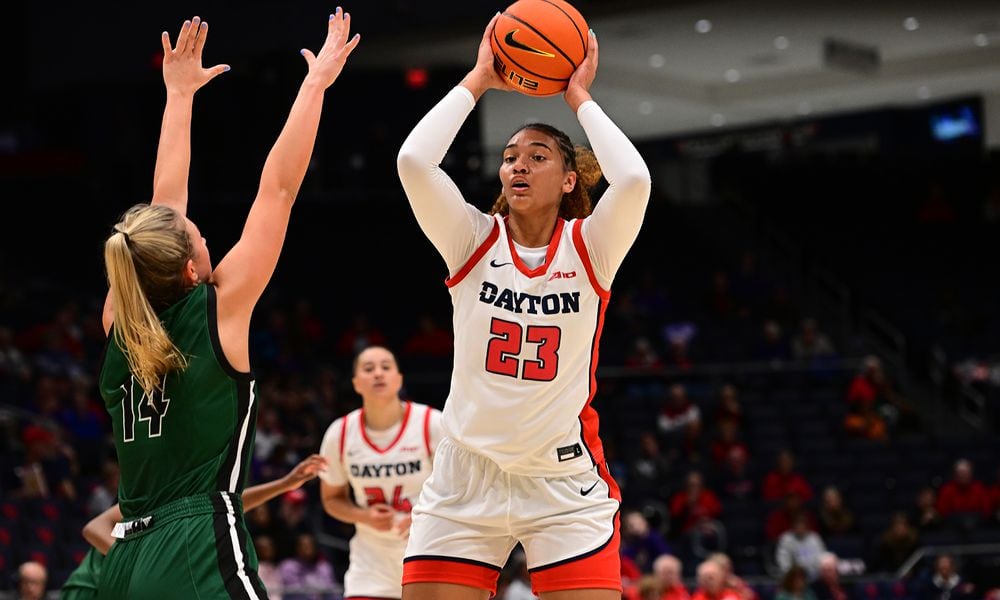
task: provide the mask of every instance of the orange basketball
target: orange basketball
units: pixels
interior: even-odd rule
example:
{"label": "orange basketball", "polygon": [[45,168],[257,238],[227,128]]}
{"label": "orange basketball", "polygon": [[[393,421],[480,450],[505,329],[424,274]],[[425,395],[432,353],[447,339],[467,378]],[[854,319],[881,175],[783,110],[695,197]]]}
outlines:
{"label": "orange basketball", "polygon": [[494,65],[498,73],[515,89],[525,94],[535,96],[549,96],[564,91],[570,77],[586,56],[589,27],[578,10],[564,0],[518,0],[507,8],[497,20],[491,40],[491,45],[495,58]]}

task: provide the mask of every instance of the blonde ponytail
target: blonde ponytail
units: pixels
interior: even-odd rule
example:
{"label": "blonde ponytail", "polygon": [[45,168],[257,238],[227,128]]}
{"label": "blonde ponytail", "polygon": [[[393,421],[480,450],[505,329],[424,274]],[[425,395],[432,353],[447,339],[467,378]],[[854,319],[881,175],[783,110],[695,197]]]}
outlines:
{"label": "blonde ponytail", "polygon": [[114,309],[114,339],[125,355],[131,372],[147,394],[156,389],[162,390],[162,382],[168,372],[185,369],[188,361],[172,342],[157,313],[181,297],[186,290],[183,281],[183,269],[192,254],[192,245],[180,216],[176,211],[161,205],[137,205],[128,211],[104,244],[105,265]]}

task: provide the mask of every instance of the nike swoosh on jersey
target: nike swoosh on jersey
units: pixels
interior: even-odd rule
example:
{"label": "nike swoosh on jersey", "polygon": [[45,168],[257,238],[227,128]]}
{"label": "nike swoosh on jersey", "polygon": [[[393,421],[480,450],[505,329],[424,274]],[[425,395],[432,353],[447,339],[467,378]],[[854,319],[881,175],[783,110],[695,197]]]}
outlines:
{"label": "nike swoosh on jersey", "polygon": [[551,58],[555,56],[554,54],[540,50],[531,46],[529,46],[515,39],[514,36],[520,29],[514,29],[507,33],[504,38],[505,43],[509,46],[515,48],[538,55]]}
{"label": "nike swoosh on jersey", "polygon": [[498,264],[494,258],[490,262],[490,266],[493,267],[501,267],[509,265],[513,264],[511,262],[499,263]]}
{"label": "nike swoosh on jersey", "polygon": [[598,482],[599,481],[595,481],[590,487],[585,490],[581,488],[580,492],[583,496],[587,496],[596,486]]}

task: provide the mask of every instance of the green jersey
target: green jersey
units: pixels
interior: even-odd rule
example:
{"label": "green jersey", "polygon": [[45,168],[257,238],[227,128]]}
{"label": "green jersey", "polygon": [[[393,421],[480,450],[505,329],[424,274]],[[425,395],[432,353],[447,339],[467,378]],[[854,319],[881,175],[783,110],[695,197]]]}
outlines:
{"label": "green jersey", "polygon": [[256,385],[251,373],[239,373],[227,361],[222,351],[217,328],[216,292],[213,286],[203,283],[158,315],[171,340],[188,361],[186,369],[169,373],[164,379],[162,389],[147,395],[130,372],[125,354],[110,331],[99,379],[100,393],[111,416],[120,468],[119,504],[125,520],[141,517],[156,508],[183,497],[226,490],[238,496],[243,492],[254,440],[257,407],[255,399]]}

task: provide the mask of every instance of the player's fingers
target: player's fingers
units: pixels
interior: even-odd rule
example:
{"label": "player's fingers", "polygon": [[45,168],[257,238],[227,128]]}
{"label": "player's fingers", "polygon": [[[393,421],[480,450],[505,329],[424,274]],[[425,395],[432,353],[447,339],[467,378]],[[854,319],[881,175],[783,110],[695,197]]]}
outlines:
{"label": "player's fingers", "polygon": [[200,31],[202,22],[199,16],[194,16],[192,20],[188,35],[188,37],[185,52],[192,53],[196,50],[197,41]]}
{"label": "player's fingers", "polygon": [[335,11],[335,12],[329,15],[328,26],[328,37],[332,36],[342,24],[343,18],[342,8],[338,6]]}
{"label": "player's fingers", "polygon": [[491,19],[487,25],[485,29],[483,39],[485,40],[489,40],[494,30],[496,23],[501,16],[501,13],[498,11]]}
{"label": "player's fingers", "polygon": [[344,57],[349,56],[352,51],[356,48],[360,41],[360,34],[356,33],[352,39],[344,46]]}
{"label": "player's fingers", "polygon": [[200,59],[203,51],[208,34],[208,22],[202,22],[199,27],[196,40],[195,39],[194,54],[195,56]]}
{"label": "player's fingers", "polygon": [[163,49],[164,55],[165,57],[171,53],[172,49],[168,31],[161,32],[161,42]]}
{"label": "player's fingers", "polygon": [[588,51],[588,59],[592,61],[595,66],[598,62],[599,52],[599,48],[597,40],[596,33],[591,29],[589,32],[589,38],[590,36]]}
{"label": "player's fingers", "polygon": [[191,20],[185,20],[178,35],[176,44],[174,48],[175,52],[184,52],[187,47],[188,39],[191,26]]}
{"label": "player's fingers", "polygon": [[219,75],[230,70],[230,66],[225,64],[221,64],[215,66],[208,69],[207,70],[209,76],[208,79],[210,80]]}
{"label": "player's fingers", "polygon": [[310,68],[315,60],[315,56],[312,51],[304,48],[300,50],[300,54],[303,56],[306,61]]}

